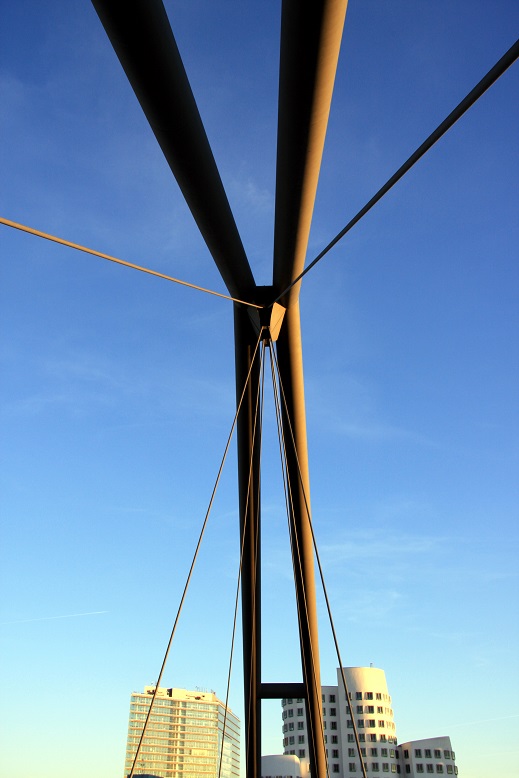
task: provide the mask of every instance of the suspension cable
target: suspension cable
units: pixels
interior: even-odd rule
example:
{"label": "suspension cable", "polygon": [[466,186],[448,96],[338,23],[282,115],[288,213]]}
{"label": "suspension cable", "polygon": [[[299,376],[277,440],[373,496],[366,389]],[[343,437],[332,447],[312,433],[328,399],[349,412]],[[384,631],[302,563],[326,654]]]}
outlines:
{"label": "suspension cable", "polygon": [[353,706],[345,676],[341,655],[330,604],[322,566],[315,536],[309,503],[305,488],[295,442],[295,438],[291,421],[288,412],[287,404],[276,355],[274,354],[278,378],[290,434],[294,450],[298,473],[314,548],[322,587],[333,637],[335,647],[340,669],[345,694],[346,702],[350,712],[353,730],[359,758],[363,775],[363,778],[367,778],[366,769],[362,755],[358,730],[353,712]]}
{"label": "suspension cable", "polygon": [[491,69],[445,119],[377,192],[369,201],[326,246],[317,256],[276,298],[273,302],[277,302],[315,266],[371,209],[419,160],[497,80],[515,61],[519,56],[519,39]]}
{"label": "suspension cable", "polygon": [[[274,362],[271,357],[271,368],[278,434],[278,439],[282,468],[283,483],[289,528],[289,537],[293,566],[298,562],[304,606],[307,622],[309,618],[306,593],[302,571],[301,557],[298,538],[294,528],[295,520],[292,493],[286,448],[286,442],[282,420],[281,406],[274,367]],[[310,642],[311,665],[314,689],[321,695],[322,689],[317,687],[316,666],[312,643]],[[296,597],[296,602],[300,640],[302,637],[302,618],[300,609],[299,598]],[[314,749],[317,741],[317,734],[314,730],[312,719],[308,719],[311,740],[314,744]],[[324,729],[322,713],[322,706],[318,706],[320,723],[320,736],[324,739]],[[329,778],[329,767],[326,749],[325,750],[325,757],[326,773]],[[271,344],[271,354],[274,352]],[[281,381],[278,370],[279,381]]]}
{"label": "suspension cable", "polygon": [[261,309],[263,306],[241,300],[222,293],[211,290],[144,267],[86,247],[13,221],[0,217],[0,224],[25,232],[50,241],[109,261],[148,274],[155,276],[186,287],[254,308]]}
{"label": "suspension cable", "polygon": [[135,755],[131,770],[128,778],[133,778],[138,758],[151,715],[155,700],[165,668],[182,609],[203,538],[219,484],[234,432],[250,378],[255,356],[261,340],[261,333],[257,342],[243,389],[231,427],[213,489],[195,550],[174,623],[167,646],[159,674],[151,700],[150,705]]}
{"label": "suspension cable", "polygon": [[[261,392],[261,405],[259,415],[259,429],[262,429],[263,406],[264,396],[263,388],[264,382],[264,343],[262,343],[260,361],[260,370],[261,378],[258,387],[258,391],[256,401],[256,406],[255,421],[253,429],[253,440],[251,450],[251,455],[249,465],[249,476],[244,520],[241,543],[238,576],[236,591],[232,633],[227,683],[222,738],[222,744],[220,755],[218,778],[221,778],[221,774],[223,757],[223,747],[226,729],[228,704],[230,692],[230,686],[234,651],[235,639],[241,582],[243,567],[243,559],[245,539],[245,531],[248,513],[247,509],[250,492],[250,487],[252,476],[254,444],[257,428],[259,398]],[[257,555],[254,563],[256,573],[257,571]],[[254,631],[255,619],[253,625],[253,640],[254,638]],[[250,721],[250,712],[249,710],[248,725]],[[261,432],[260,434],[260,444],[261,442]],[[265,329],[262,326],[261,331]]]}

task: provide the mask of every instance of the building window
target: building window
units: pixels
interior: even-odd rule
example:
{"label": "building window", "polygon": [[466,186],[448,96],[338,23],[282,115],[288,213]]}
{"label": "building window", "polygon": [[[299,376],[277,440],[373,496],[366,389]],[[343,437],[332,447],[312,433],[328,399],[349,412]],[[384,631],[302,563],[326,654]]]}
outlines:
{"label": "building window", "polygon": [[294,712],[293,709],[289,709],[288,712],[288,717],[292,717],[294,716]]}
{"label": "building window", "polygon": [[347,737],[348,742],[352,742],[354,741],[354,737],[353,734],[348,734]]}
{"label": "building window", "polygon": [[354,757],[355,755],[355,750],[352,748],[348,748],[348,756],[350,757]]}
{"label": "building window", "polygon": [[339,750],[337,749],[332,749],[332,758],[337,759],[339,759]]}
{"label": "building window", "polygon": [[338,773],[340,772],[339,768],[339,764],[335,763],[332,766],[332,772],[334,773]]}
{"label": "building window", "polygon": [[443,773],[444,771],[443,765],[441,764],[437,764],[436,767],[436,772],[439,773]]}
{"label": "building window", "polygon": [[437,749],[436,748],[434,754],[436,759],[440,759],[441,757],[441,750]]}
{"label": "building window", "polygon": [[373,762],[372,765],[372,771],[377,772],[379,771],[379,763],[377,762]]}
{"label": "building window", "polygon": [[331,729],[333,730],[337,730],[337,723],[336,721],[332,721],[330,724]]}
{"label": "building window", "polygon": [[303,730],[304,728],[304,723],[302,722],[297,722],[297,726],[298,730]]}
{"label": "building window", "polygon": [[364,728],[364,721],[363,719],[359,719],[357,723],[357,726],[360,728]]}
{"label": "building window", "polygon": [[289,731],[294,731],[294,723],[292,722],[290,722],[288,726]]}
{"label": "building window", "polygon": [[361,700],[362,698],[362,692],[358,692],[358,690],[355,694],[355,699],[357,700]]}
{"label": "building window", "polygon": [[405,768],[406,773],[410,773],[411,771],[410,765],[406,763]]}
{"label": "building window", "polygon": [[375,757],[379,756],[378,755],[378,749],[376,748],[371,748],[370,751],[370,756]]}
{"label": "building window", "polygon": [[365,735],[364,733],[360,733],[359,736],[359,741],[361,742],[365,742]]}
{"label": "building window", "polygon": [[383,706],[377,706],[377,713],[382,714],[383,714],[384,710],[383,711]]}
{"label": "building window", "polygon": [[425,749],[424,754],[424,756],[427,760],[427,758],[431,758],[431,750],[429,749]]}
{"label": "building window", "polygon": [[336,735],[332,735],[331,738],[331,743],[333,744],[337,744],[338,742],[338,736]]}
{"label": "building window", "polygon": [[363,712],[363,707],[361,704],[359,707],[359,704],[356,708],[357,715],[358,714],[362,714]]}
{"label": "building window", "polygon": [[[354,763],[349,763],[349,772],[356,772],[356,764]],[[335,764],[334,767],[335,769]],[[337,766],[338,768],[338,765]],[[338,773],[338,770],[337,771]]]}
{"label": "building window", "polygon": [[369,734],[369,741],[371,742],[375,742],[377,741],[377,737],[376,734]]}
{"label": "building window", "polygon": [[304,744],[305,740],[305,739],[304,735],[300,735],[299,737],[298,735],[298,743],[300,744]]}
{"label": "building window", "polygon": [[447,773],[449,774],[453,774],[453,766],[451,765],[447,765]]}
{"label": "building window", "polygon": [[298,756],[301,758],[305,758],[305,749],[299,749],[298,752]]}
{"label": "building window", "polygon": [[427,773],[434,773],[434,768],[433,764],[428,764],[427,763],[426,768]]}
{"label": "building window", "polygon": [[365,699],[369,700],[373,700],[373,692],[366,692],[365,695]]}
{"label": "building window", "polygon": [[381,734],[380,737],[380,741],[382,742],[386,742],[386,738],[385,734]]}
{"label": "building window", "polygon": [[387,757],[388,755],[388,750],[387,748],[383,748],[382,747],[381,752],[382,757]]}
{"label": "building window", "polygon": [[348,728],[352,728],[353,724],[352,725],[352,721],[353,720],[349,719],[347,721],[347,726]]}
{"label": "building window", "polygon": [[415,749],[415,754],[414,752],[415,758],[422,758],[422,753],[421,749]]}
{"label": "building window", "polygon": [[423,768],[423,764],[417,764],[416,767],[416,772],[418,773],[422,773],[424,772]]}
{"label": "building window", "polygon": [[450,759],[450,751],[446,750],[444,750],[444,758],[446,759]]}
{"label": "building window", "polygon": [[389,764],[387,763],[383,763],[383,772],[389,772]]}
{"label": "building window", "polygon": [[334,694],[330,694],[329,697],[329,701],[330,703],[334,703],[336,702],[336,698]]}
{"label": "building window", "polygon": [[392,764],[391,767],[391,771],[392,773],[396,773],[397,772],[397,768],[396,764]]}
{"label": "building window", "polygon": [[303,716],[303,708],[301,707],[299,708],[297,708],[297,716]]}
{"label": "building window", "polygon": [[323,716],[326,716],[326,708],[323,707]]}
{"label": "building window", "polygon": [[376,698],[377,700],[381,700],[382,698],[382,694],[380,693],[376,693]]}
{"label": "building window", "polygon": [[297,704],[299,704],[303,702],[303,698],[297,698],[296,701]]}
{"label": "building window", "polygon": [[371,728],[375,728],[376,724],[376,721],[371,719],[369,720],[368,721],[368,726]]}
{"label": "building window", "polygon": [[290,736],[289,739],[289,744],[292,745],[293,745],[295,741],[294,736]]}
{"label": "building window", "polygon": [[366,707],[366,711],[365,712],[372,714],[374,713],[374,706],[371,705]]}
{"label": "building window", "polygon": [[335,716],[337,715],[336,710],[336,708],[332,708],[334,707],[330,708],[329,713],[330,716]]}
{"label": "building window", "polygon": [[379,728],[385,728],[385,724],[384,720],[379,720],[378,724],[379,726]]}
{"label": "building window", "polygon": [[408,750],[404,750],[404,757],[405,759],[409,759],[409,752]]}

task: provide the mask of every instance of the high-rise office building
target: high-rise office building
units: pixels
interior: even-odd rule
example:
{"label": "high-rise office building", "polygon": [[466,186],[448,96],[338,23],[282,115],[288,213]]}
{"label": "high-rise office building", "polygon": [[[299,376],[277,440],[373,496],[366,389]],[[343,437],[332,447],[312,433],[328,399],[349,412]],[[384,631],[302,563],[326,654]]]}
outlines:
{"label": "high-rise office building", "polygon": [[[156,778],[218,778],[240,778],[240,724],[238,719],[213,692],[191,691],[183,689],[159,687],[134,774]],[[125,768],[125,776],[129,776],[155,687],[147,686],[142,693],[134,692],[131,697]]]}
{"label": "high-rise office building", "polygon": [[[337,686],[322,686],[323,726],[329,774],[341,778],[362,774],[354,732],[354,722],[357,730],[363,762],[369,775],[384,773],[401,774],[417,778],[423,774],[458,774],[454,760],[455,756],[448,737],[435,738],[398,745],[391,698],[389,694],[384,671],[374,667],[350,667],[343,669],[349,693],[347,700],[340,668],[337,672]],[[282,699],[283,737],[283,754],[299,758],[301,778],[309,774],[308,732],[305,705],[303,699]]]}

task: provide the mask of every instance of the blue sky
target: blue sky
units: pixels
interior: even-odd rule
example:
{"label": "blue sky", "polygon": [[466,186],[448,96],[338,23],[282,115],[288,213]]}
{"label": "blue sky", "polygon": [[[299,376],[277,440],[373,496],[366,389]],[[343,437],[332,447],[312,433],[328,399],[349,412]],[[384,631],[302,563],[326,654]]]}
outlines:
{"label": "blue sky", "polygon": [[[519,68],[516,64],[305,280],[301,295],[314,523],[345,664],[385,668],[400,740],[450,734],[464,778],[517,775],[515,756],[517,677],[518,286],[517,149]],[[0,227],[1,481],[2,539],[1,670],[3,743],[0,772],[13,778],[108,778],[122,774],[130,693],[156,678],[234,412],[232,304]],[[0,50],[1,216],[219,291],[226,291],[90,3],[3,2]],[[518,36],[519,8],[511,0],[423,3],[350,0],[308,255],[310,261],[504,53]],[[280,3],[190,2],[165,3],[257,283],[271,283]],[[231,453],[166,674],[166,685],[211,687],[224,697],[238,559],[235,453]],[[264,681],[299,680],[295,611],[272,410],[267,408],[264,465]],[[322,680],[334,684],[336,658],[323,610],[321,621]],[[265,705],[265,753],[281,750],[279,705]],[[236,654],[230,705],[241,716],[241,651]]]}

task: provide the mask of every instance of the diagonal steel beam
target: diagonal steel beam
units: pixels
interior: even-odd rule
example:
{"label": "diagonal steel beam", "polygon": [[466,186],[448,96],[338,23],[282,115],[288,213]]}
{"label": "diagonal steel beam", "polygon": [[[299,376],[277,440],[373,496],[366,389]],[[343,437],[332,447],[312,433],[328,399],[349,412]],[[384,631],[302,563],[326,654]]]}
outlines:
{"label": "diagonal steel beam", "polygon": [[[311,4],[294,0],[283,0],[279,100],[273,285],[278,295],[303,271],[344,22],[347,0],[315,0]],[[300,284],[296,284],[279,300],[287,309],[277,343],[278,363],[286,404],[282,415],[285,433],[288,475],[291,486],[292,508],[291,536],[294,553],[294,575],[299,619],[302,673],[306,694],[307,718],[310,738],[309,751],[312,775],[323,778],[327,775],[323,730],[319,651],[312,537],[308,512],[310,495],[299,298]]]}
{"label": "diagonal steel beam", "polygon": [[[347,4],[347,0],[315,0],[309,3],[298,0],[283,0],[282,14],[277,153],[275,226],[274,239],[274,288],[282,292],[303,269],[315,198]],[[284,306],[298,297],[299,286],[293,288],[281,302]]]}
{"label": "diagonal steel beam", "polygon": [[161,0],[92,0],[94,6],[158,141],[213,258],[231,295],[249,300],[252,296],[255,283],[181,58],[163,4]]}

